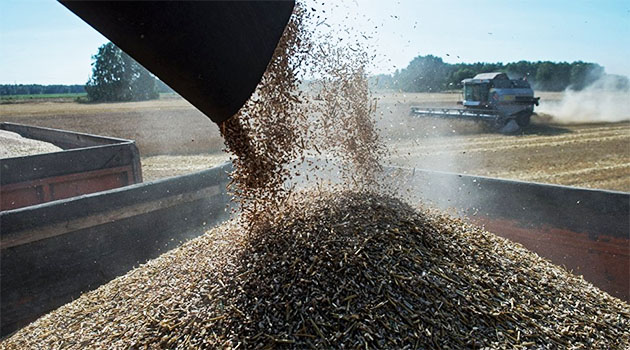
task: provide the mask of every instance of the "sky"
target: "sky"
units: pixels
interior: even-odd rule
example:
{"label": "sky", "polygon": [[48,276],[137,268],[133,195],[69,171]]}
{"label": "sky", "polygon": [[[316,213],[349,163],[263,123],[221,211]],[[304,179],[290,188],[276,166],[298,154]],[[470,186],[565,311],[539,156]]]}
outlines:
{"label": "sky", "polygon": [[[319,27],[331,30],[346,27],[350,33],[364,33],[371,37],[366,43],[376,58],[370,73],[389,73],[405,67],[415,56],[431,54],[442,57],[448,63],[467,62],[512,62],[521,60],[586,61],[602,64],[608,73],[630,76],[630,0],[616,1],[502,1],[478,0],[474,1],[422,0],[306,0],[317,23],[324,21]],[[0,0],[0,84],[85,84],[91,73],[91,57],[107,40],[60,4],[52,0]]]}

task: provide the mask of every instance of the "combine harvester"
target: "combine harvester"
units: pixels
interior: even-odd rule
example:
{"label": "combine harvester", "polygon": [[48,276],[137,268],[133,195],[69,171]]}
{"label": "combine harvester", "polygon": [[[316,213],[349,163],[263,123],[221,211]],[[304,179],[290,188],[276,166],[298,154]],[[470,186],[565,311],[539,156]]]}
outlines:
{"label": "combine harvester", "polygon": [[463,101],[458,102],[464,108],[439,108],[411,107],[410,115],[424,117],[454,118],[486,122],[494,129],[507,134],[514,133],[527,126],[534,111],[534,105],[539,105],[539,97],[534,97],[534,93],[527,80],[519,79],[510,79],[505,73],[496,72],[478,74],[474,78],[463,80]]}

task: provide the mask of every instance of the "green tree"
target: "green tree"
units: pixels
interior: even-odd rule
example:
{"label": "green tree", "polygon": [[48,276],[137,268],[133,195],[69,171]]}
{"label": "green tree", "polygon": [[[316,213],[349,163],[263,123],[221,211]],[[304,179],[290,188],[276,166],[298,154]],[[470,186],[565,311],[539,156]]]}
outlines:
{"label": "green tree", "polygon": [[538,65],[537,71],[535,77],[535,81],[538,87],[542,90],[550,90],[553,80],[553,76],[555,65],[551,62],[543,62]]}
{"label": "green tree", "polygon": [[92,56],[93,61],[92,66],[92,75],[87,83],[85,87],[89,100],[94,101],[134,101],[154,99],[160,98],[157,89],[156,78],[143,67],[111,42],[99,47],[97,55]]}
{"label": "green tree", "polygon": [[398,88],[404,91],[415,92],[419,92],[440,91],[445,89],[446,85],[446,81],[449,73],[447,64],[445,64],[441,58],[431,55],[426,56],[418,56],[412,60],[406,68],[402,70],[394,77]]}
{"label": "green tree", "polygon": [[519,62],[508,63],[505,67],[509,75],[513,78],[522,78],[524,77],[528,79],[534,79],[536,75],[537,64],[532,62],[524,61],[517,61]]}
{"label": "green tree", "polygon": [[461,81],[465,79],[472,78],[476,73],[475,71],[468,67],[462,64],[456,64],[448,80],[449,89],[461,88],[462,86]]}
{"label": "green tree", "polygon": [[372,79],[374,88],[393,88],[408,92],[422,92],[461,88],[461,80],[471,78],[480,73],[495,72],[505,72],[513,79],[526,77],[533,84],[535,89],[550,91],[561,91],[567,88],[580,90],[592,84],[602,78],[609,78],[606,83],[611,86],[618,86],[621,90],[630,84],[630,80],[619,77],[611,78],[605,72],[603,67],[597,64],[579,61],[571,63],[563,62],[538,61],[536,62],[522,61],[504,64],[500,62],[496,63],[486,63],[482,62],[449,64],[443,62],[441,58],[431,55],[415,57],[405,69],[397,70],[391,75],[380,75]]}
{"label": "green tree", "polygon": [[590,63],[578,61],[571,64],[570,75],[570,87],[576,90],[580,90],[596,81],[604,75],[604,69],[599,65],[594,63]]}

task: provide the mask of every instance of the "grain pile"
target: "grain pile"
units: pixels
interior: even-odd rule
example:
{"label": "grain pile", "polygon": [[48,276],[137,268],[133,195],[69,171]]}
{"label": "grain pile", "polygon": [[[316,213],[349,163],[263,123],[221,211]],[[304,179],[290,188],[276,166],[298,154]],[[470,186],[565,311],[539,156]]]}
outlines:
{"label": "grain pile", "polygon": [[52,144],[37,140],[26,138],[16,133],[4,130],[0,130],[0,158],[5,158],[20,157],[46,153],[62,151],[62,149]]}
{"label": "grain pile", "polygon": [[518,245],[453,219],[414,209],[399,200],[367,192],[327,191],[297,192],[285,201],[280,220],[253,235],[230,222],[213,230],[54,311],[18,332],[2,344],[2,349],[47,348],[95,349],[200,348],[251,349],[255,348],[320,349],[365,348],[399,349],[408,348],[550,348],[621,349],[630,345],[630,307]]}

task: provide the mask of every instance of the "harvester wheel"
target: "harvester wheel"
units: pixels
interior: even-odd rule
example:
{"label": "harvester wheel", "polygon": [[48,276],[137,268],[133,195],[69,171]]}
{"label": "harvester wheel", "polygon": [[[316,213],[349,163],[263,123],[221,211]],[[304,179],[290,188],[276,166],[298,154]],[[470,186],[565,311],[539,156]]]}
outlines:
{"label": "harvester wheel", "polygon": [[516,119],[501,119],[496,122],[496,127],[499,132],[503,134],[514,134],[518,132],[521,128],[519,124],[517,123]]}
{"label": "harvester wheel", "polygon": [[522,113],[516,117],[516,122],[520,127],[524,127],[528,126],[530,122],[531,114],[527,113]]}

